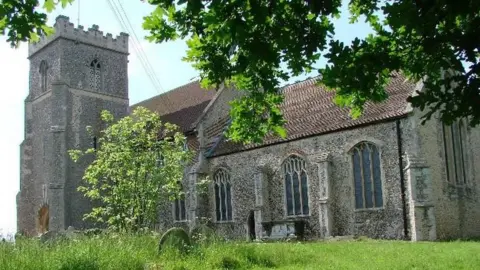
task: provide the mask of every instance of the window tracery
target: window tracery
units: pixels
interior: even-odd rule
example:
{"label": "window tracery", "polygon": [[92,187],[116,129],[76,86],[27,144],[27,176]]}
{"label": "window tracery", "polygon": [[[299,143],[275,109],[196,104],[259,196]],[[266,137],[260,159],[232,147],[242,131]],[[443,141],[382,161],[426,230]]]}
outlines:
{"label": "window tracery", "polygon": [[285,160],[283,164],[283,171],[285,182],[285,192],[287,216],[309,215],[308,181],[308,177],[307,173],[305,160],[298,156],[292,155]]}

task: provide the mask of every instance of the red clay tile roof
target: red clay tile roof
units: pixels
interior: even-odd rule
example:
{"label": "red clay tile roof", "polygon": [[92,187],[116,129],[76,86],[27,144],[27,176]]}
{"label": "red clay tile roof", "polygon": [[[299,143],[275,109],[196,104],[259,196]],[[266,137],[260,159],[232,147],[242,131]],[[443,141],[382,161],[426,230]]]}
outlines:
{"label": "red clay tile roof", "polygon": [[178,125],[181,131],[184,132],[192,131],[194,127],[192,125],[201,115],[203,111],[210,101],[215,95],[217,91],[211,90],[207,91],[200,87],[199,81],[194,81],[154,97],[131,106],[132,109],[139,106],[142,106],[158,113],[161,117],[162,121]]}
{"label": "red clay tile roof", "polygon": [[[304,81],[287,86],[282,89],[285,95],[284,102],[281,106],[282,111],[286,120],[287,139],[282,139],[275,136],[267,136],[264,140],[263,144],[258,144],[242,145],[229,142],[222,137],[222,132],[215,134],[216,139],[208,154],[210,157],[217,156],[285,141],[295,140],[313,135],[326,133],[351,128],[356,126],[401,117],[407,115],[407,97],[412,94],[415,88],[415,84],[406,80],[405,77],[399,74],[395,74],[387,88],[389,96],[387,101],[380,103],[367,103],[364,112],[360,118],[353,120],[349,115],[349,110],[345,108],[341,108],[333,103],[334,92],[327,92],[324,88],[314,85],[318,78],[309,79]],[[211,128],[217,131],[222,130],[216,126]]]}

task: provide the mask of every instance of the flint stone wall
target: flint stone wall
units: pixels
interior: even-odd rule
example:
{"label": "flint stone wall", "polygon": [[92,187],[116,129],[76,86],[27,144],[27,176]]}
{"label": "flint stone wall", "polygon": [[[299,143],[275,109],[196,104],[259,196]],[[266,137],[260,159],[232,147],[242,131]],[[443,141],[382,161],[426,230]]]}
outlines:
{"label": "flint stone wall", "polygon": [[[270,209],[270,213],[266,214],[272,220],[287,220],[284,197],[284,179],[281,168],[282,162],[290,155],[298,155],[306,161],[308,177],[310,215],[307,219],[309,224],[306,231],[308,238],[320,238],[319,203],[319,179],[318,168],[315,161],[319,154],[330,154],[330,168],[332,225],[332,235],[336,236],[353,235],[361,235],[375,238],[402,239],[404,235],[403,205],[401,197],[399,160],[396,125],[395,120],[350,130],[347,130],[265,147],[252,150],[209,159],[211,178],[218,168],[225,168],[229,171],[232,184],[233,222],[216,222],[215,226],[222,235],[245,239],[247,218],[251,210],[255,210],[255,189],[254,176],[256,168],[260,166],[267,168],[268,198],[264,198]],[[363,141],[367,141],[375,144],[380,148],[383,194],[384,206],[379,209],[356,210],[354,204],[354,189],[353,172],[349,150],[358,143]],[[214,191],[211,187],[209,197],[210,218],[215,221]],[[399,120],[405,122],[407,118]]]}

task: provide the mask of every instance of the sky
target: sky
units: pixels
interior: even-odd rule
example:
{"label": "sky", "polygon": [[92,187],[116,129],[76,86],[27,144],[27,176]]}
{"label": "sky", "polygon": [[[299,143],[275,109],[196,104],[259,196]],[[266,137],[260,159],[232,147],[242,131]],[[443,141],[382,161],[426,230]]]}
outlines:
{"label": "sky", "polygon": [[[11,48],[4,37],[0,36],[0,76],[2,96],[0,110],[0,125],[4,128],[0,134],[0,144],[1,154],[0,171],[3,175],[0,179],[0,235],[16,233],[16,195],[19,190],[20,160],[20,144],[24,138],[24,100],[28,94],[29,64],[27,57],[28,44],[22,44],[16,49]],[[193,69],[190,64],[181,60],[185,55],[187,47],[184,41],[180,40],[161,44],[154,44],[143,39],[148,33],[142,29],[143,17],[148,15],[154,7],[142,1],[119,0],[122,5],[146,55],[160,82],[161,88],[154,87],[148,78],[133,48],[130,48],[129,63],[129,90],[130,104],[134,104],[187,83],[198,76],[198,72]],[[49,25],[53,25],[55,18],[59,15],[66,15],[77,27],[77,21],[87,29],[96,23],[104,34],[111,33],[114,37],[121,32],[129,32],[121,27],[107,1],[91,0],[75,0],[73,4],[64,9],[60,7],[48,15]],[[349,24],[346,16],[342,16],[336,23],[336,32],[335,37],[345,42],[349,42],[356,37],[364,37],[371,31],[365,23]],[[303,79],[313,74],[306,74],[289,80],[292,81]],[[321,60],[317,66],[324,65],[325,61]],[[344,7],[343,14],[348,15]]]}

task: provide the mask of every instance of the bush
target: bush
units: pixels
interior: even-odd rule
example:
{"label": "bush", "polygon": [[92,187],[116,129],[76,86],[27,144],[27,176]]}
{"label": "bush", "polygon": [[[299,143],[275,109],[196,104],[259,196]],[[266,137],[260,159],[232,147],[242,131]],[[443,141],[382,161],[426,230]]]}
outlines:
{"label": "bush", "polygon": [[175,227],[166,231],[162,236],[159,243],[159,252],[161,252],[166,249],[168,248],[172,248],[184,253],[188,250],[191,245],[190,237],[184,229],[176,227]]}
{"label": "bush", "polygon": [[202,224],[195,226],[190,232],[190,236],[191,240],[198,244],[209,244],[214,242],[218,239],[217,238],[215,231],[213,228],[206,224]]}

